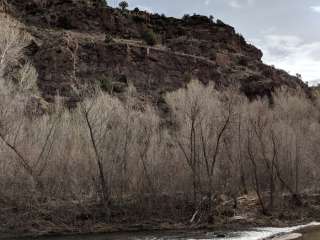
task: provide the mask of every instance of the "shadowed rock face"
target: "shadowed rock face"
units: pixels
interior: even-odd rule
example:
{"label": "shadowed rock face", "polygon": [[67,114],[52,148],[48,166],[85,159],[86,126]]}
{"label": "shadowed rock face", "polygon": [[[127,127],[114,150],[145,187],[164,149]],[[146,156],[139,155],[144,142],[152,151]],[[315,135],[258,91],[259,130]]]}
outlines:
{"label": "shadowed rock face", "polygon": [[[162,97],[165,92],[170,91],[183,87],[192,78],[197,78],[204,83],[214,81],[218,87],[222,87],[237,84],[241,86],[242,91],[250,97],[261,96],[270,96],[271,92],[282,86],[287,86],[294,89],[301,87],[308,93],[308,88],[297,78],[289,75],[285,72],[266,65],[261,62],[262,52],[253,46],[246,43],[243,37],[235,32],[233,28],[219,21],[215,22],[206,17],[200,16],[192,16],[178,19],[137,11],[122,11],[104,6],[103,0],[32,0],[28,1],[22,0],[0,0],[2,4],[2,9],[25,24],[27,31],[35,38],[26,49],[25,54],[28,59],[32,61],[39,73],[39,86],[47,100],[51,100],[58,93],[71,104],[79,100],[72,93],[72,86],[74,82],[73,66],[76,65],[76,77],[82,83],[92,83],[98,81],[108,81],[111,85],[114,92],[119,94],[123,93],[129,83],[133,83],[142,96],[163,107]],[[159,44],[155,46],[147,46],[144,42],[143,37],[146,30],[154,32]]]}

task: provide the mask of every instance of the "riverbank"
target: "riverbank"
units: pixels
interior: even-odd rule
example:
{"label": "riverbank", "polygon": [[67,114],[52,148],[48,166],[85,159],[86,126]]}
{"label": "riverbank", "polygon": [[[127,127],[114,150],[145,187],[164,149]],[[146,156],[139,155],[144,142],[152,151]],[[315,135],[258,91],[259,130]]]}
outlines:
{"label": "riverbank", "polygon": [[320,236],[320,223],[310,223],[310,224],[303,226],[297,227],[298,229],[294,231],[290,232],[290,230],[289,229],[289,233],[282,234],[279,236],[272,237],[265,240],[318,240]]}
{"label": "riverbank", "polygon": [[[314,222],[306,225],[302,225],[288,228],[272,228],[268,227],[264,228],[254,228],[243,230],[212,230],[208,229],[198,230],[192,230],[188,229],[182,230],[143,231],[135,232],[127,232],[92,234],[80,234],[53,236],[40,236],[36,239],[43,240],[103,240],[107,239],[112,240],[139,240],[154,239],[152,240],[169,239],[175,240],[182,239],[201,239],[214,240],[218,239],[247,240],[296,240],[301,239],[302,234],[300,232],[304,231],[305,240],[318,240],[320,232],[319,229],[319,223]],[[36,237],[24,237],[10,238],[6,237],[1,239],[22,240],[20,239],[28,240],[32,240]]]}
{"label": "riverbank", "polygon": [[[267,215],[263,215],[259,207],[258,201],[254,196],[246,195],[237,199],[238,203],[236,210],[229,200],[223,201],[215,207],[213,223],[208,224],[204,215],[206,210],[200,211],[199,216],[196,217],[196,221],[190,222],[194,214],[188,204],[176,204],[181,208],[167,208],[166,212],[164,208],[153,208],[152,211],[142,209],[150,209],[145,206],[139,208],[135,205],[112,206],[109,217],[100,205],[93,202],[56,202],[52,201],[41,204],[25,204],[12,206],[1,204],[0,219],[0,231],[5,238],[20,236],[26,237],[67,235],[82,234],[105,233],[128,232],[161,231],[190,231],[203,229],[212,231],[219,230],[244,230],[259,227],[287,227],[300,225],[319,220],[320,214],[319,195],[304,197],[302,206],[294,206],[288,201],[280,207],[274,209]],[[162,205],[160,203],[153,206],[157,206]]]}

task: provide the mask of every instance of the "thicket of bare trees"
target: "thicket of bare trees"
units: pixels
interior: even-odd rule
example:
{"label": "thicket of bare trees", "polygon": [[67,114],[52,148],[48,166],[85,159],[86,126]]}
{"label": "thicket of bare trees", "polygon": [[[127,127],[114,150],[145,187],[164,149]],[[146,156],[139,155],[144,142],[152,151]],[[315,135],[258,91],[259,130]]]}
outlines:
{"label": "thicket of bare trees", "polygon": [[20,65],[15,84],[5,80],[6,69],[18,59],[27,39],[15,24],[14,28],[11,24],[0,24],[0,48],[0,79],[1,83],[0,94],[0,196],[7,201],[21,203],[57,201],[70,202],[92,202],[100,203],[109,220],[112,216],[110,210],[117,206],[129,205],[141,210],[141,214],[151,214],[157,210],[161,211],[161,204],[166,203],[165,211],[177,213],[177,208],[181,212],[191,213],[192,222],[201,217],[200,212],[204,205],[210,220],[213,216],[215,199],[222,194],[233,200],[236,208],[238,197],[249,192],[256,194],[263,212],[267,214],[282,201],[284,194],[290,195],[295,204],[301,204],[301,194],[306,191],[316,191],[320,171],[318,162],[320,154],[319,147],[320,139],[319,106],[304,96],[302,92],[291,93],[284,89],[273,94],[272,99],[257,99],[250,102],[236,88],[217,91],[213,85],[205,86],[197,81],[191,81],[186,88],[167,94],[166,101],[171,110],[169,123],[162,121],[153,106],[138,101],[133,88],[129,89],[124,102],[97,89],[74,110],[66,110],[59,99],[52,105],[50,113],[34,116],[26,113],[27,104],[32,96],[37,95],[36,81],[38,76],[30,63]]}

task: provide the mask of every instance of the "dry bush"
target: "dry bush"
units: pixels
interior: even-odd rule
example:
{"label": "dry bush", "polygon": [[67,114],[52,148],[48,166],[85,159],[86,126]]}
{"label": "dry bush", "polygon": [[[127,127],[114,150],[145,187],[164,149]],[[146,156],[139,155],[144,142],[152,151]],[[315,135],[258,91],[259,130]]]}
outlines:
{"label": "dry bush", "polygon": [[1,14],[0,17],[0,30],[1,34],[0,39],[0,77],[4,72],[5,68],[11,64],[16,63],[22,55],[22,50],[26,45],[28,41],[29,37],[26,33],[21,30],[21,25],[11,18]]}
{"label": "dry bush", "polygon": [[[257,99],[250,102],[235,88],[218,91],[210,84],[205,86],[198,81],[191,81],[186,88],[167,94],[166,101],[171,110],[171,125],[162,123],[154,107],[139,101],[133,88],[129,89],[123,101],[94,87],[77,93],[84,99],[74,110],[66,110],[60,101],[54,104],[50,113],[30,117],[25,111],[27,103],[31,96],[38,94],[36,70],[29,64],[20,67],[17,76],[18,82],[12,83],[4,80],[5,71],[21,57],[21,51],[26,44],[27,38],[14,23],[1,24],[0,49],[1,86],[0,91],[0,179],[0,192],[2,197],[21,204],[38,204],[52,201],[83,204],[100,203],[108,210],[115,206],[133,206],[140,211],[141,216],[150,216],[157,211],[175,216],[179,213],[186,214],[193,222],[203,220],[203,214],[212,215],[215,202],[223,195],[237,204],[237,197],[245,193],[256,192],[262,209],[266,213],[279,206],[283,201],[283,195],[289,194],[298,204],[303,190],[317,191],[316,184],[319,180],[319,149],[320,139],[318,133],[320,129],[318,105],[305,97],[302,93],[293,93],[283,89],[272,96],[272,103],[267,99]],[[71,51],[75,71],[77,66],[76,52]],[[194,215],[189,212],[191,202]],[[76,70],[72,79],[77,81]],[[89,93],[89,97],[85,97],[82,92]],[[113,215],[106,211],[108,218]]]}
{"label": "dry bush", "polygon": [[[27,198],[37,201],[51,199],[63,201],[94,202],[109,201],[107,206],[125,204],[130,200],[135,199],[135,206],[146,214],[152,214],[155,199],[165,196],[170,196],[170,201],[192,199],[196,213],[194,219],[201,218],[200,212],[205,200],[212,209],[211,202],[222,193],[235,201],[242,193],[254,191],[259,195],[260,202],[265,212],[272,210],[282,199],[282,194],[299,195],[302,189],[313,185],[318,179],[318,136],[315,131],[319,129],[318,113],[312,102],[301,96],[289,95],[285,92],[276,93],[272,107],[268,100],[260,99],[250,102],[235,90],[216,91],[213,85],[205,86],[193,80],[187,87],[167,95],[167,100],[172,112],[172,120],[174,128],[162,125],[159,117],[152,107],[141,103],[135,97],[134,91],[129,91],[124,102],[101,91],[97,91],[72,111],[65,110],[58,102],[54,112],[31,119],[27,117],[20,111],[15,111],[0,103],[3,140],[0,147],[1,155],[5,160],[1,163],[0,176],[3,180],[0,189],[3,196],[22,202]],[[103,176],[105,190],[101,183],[101,176]],[[162,211],[169,208],[163,205]],[[176,210],[172,204],[172,213]],[[194,186],[191,192],[190,185]],[[184,197],[178,198],[181,193]]]}

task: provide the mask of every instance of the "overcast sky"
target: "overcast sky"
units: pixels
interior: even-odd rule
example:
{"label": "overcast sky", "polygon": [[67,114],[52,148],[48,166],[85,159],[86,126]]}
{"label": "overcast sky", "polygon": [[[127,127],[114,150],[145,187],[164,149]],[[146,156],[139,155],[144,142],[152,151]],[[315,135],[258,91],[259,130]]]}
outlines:
{"label": "overcast sky", "polygon": [[[305,81],[307,81],[311,84],[314,82],[320,82],[320,0],[156,0],[127,0],[131,8],[137,7],[154,12],[163,13],[169,16],[180,17],[187,13],[190,14],[197,13],[207,15],[212,15],[235,27],[236,31],[244,35],[248,42],[252,43],[261,49],[264,53],[263,62],[270,64],[288,71],[291,74],[300,73]],[[121,0],[109,0],[110,5],[116,4]]]}

